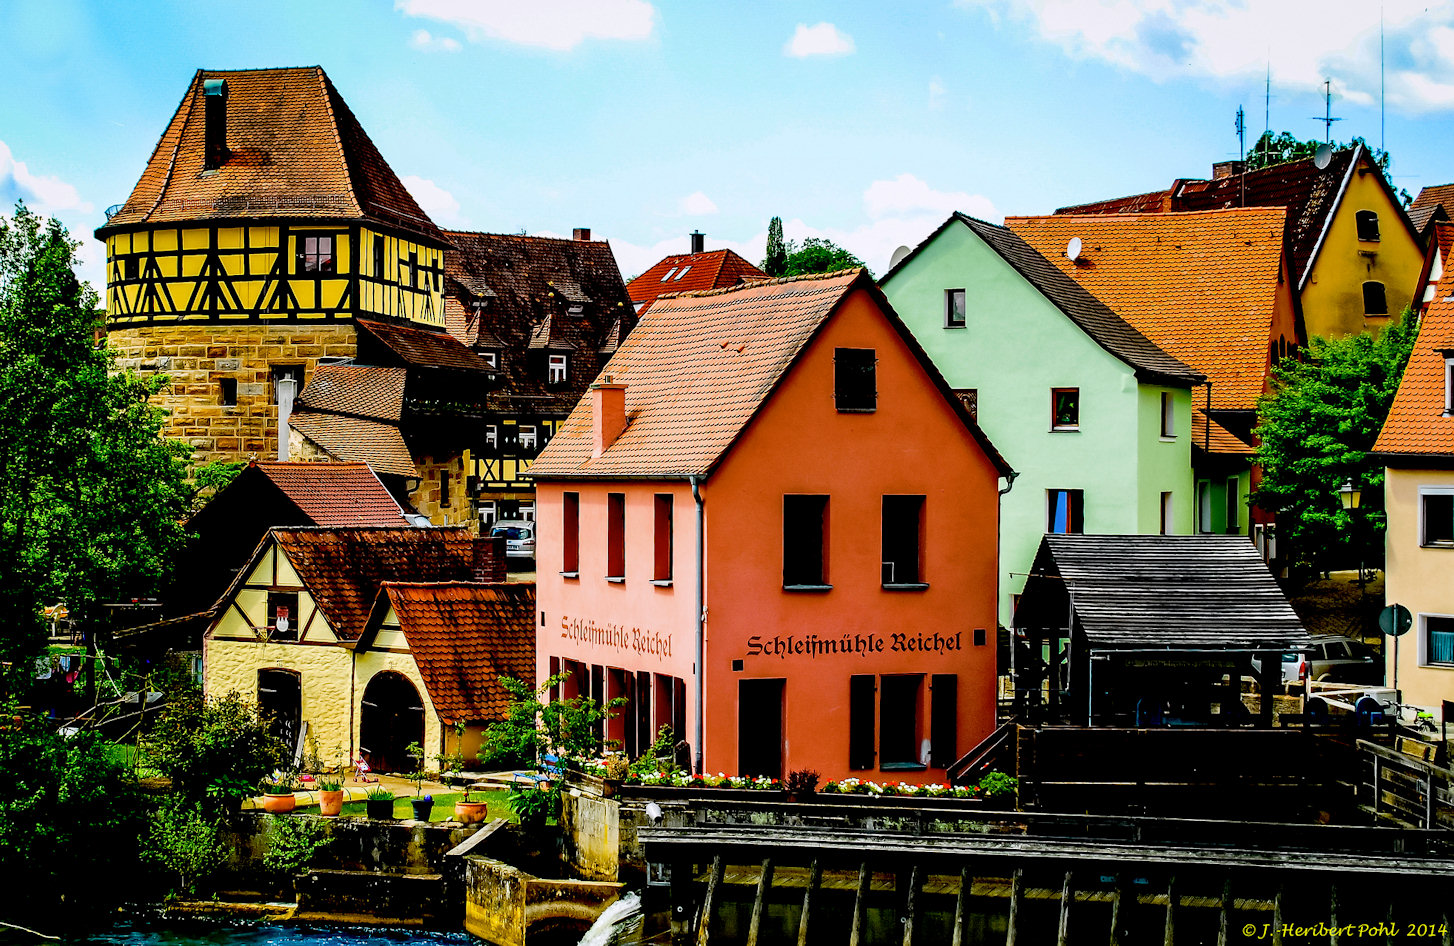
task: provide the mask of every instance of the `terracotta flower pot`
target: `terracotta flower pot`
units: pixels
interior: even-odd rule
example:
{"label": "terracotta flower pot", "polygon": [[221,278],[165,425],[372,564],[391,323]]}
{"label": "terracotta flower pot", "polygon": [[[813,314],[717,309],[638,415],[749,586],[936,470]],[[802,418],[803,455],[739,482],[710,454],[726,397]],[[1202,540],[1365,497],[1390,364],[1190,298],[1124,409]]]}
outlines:
{"label": "terracotta flower pot", "polygon": [[465,824],[483,823],[488,817],[488,804],[484,802],[477,802],[455,801],[455,820]]}
{"label": "terracotta flower pot", "polygon": [[336,791],[319,791],[319,803],[320,815],[328,817],[340,816],[345,794],[341,789]]}
{"label": "terracotta flower pot", "polygon": [[293,794],[267,794],[262,797],[262,809],[270,813],[279,814],[290,812],[294,810],[296,802]]}

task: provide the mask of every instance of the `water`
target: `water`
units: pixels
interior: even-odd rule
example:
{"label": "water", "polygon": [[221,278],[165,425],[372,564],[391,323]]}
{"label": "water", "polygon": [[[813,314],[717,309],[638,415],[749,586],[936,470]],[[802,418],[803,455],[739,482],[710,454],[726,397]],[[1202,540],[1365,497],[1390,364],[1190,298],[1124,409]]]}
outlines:
{"label": "water", "polygon": [[[189,923],[171,921],[164,926],[139,922],[119,924],[107,930],[63,936],[57,946],[202,946],[407,946],[480,946],[481,941],[464,932],[445,933],[398,929],[332,928],[302,926],[223,924],[200,921]],[[24,943],[28,946],[47,946],[55,941],[41,940],[12,931],[0,931],[0,943]]]}
{"label": "water", "polygon": [[639,894],[632,893],[608,906],[595,923],[580,940],[579,946],[613,946],[639,930],[643,917]]}

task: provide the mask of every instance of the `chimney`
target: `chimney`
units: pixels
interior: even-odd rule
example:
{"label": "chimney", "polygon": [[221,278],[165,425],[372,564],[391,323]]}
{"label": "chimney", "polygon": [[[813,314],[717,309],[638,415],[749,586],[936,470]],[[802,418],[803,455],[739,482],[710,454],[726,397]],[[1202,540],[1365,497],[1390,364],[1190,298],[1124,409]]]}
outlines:
{"label": "chimney", "polygon": [[502,534],[495,536],[478,536],[473,540],[471,571],[471,581],[478,583],[499,583],[507,580],[505,538]]}
{"label": "chimney", "polygon": [[286,462],[289,458],[289,421],[298,387],[298,381],[292,377],[284,375],[277,378],[275,386],[278,409],[278,462]]}
{"label": "chimney", "polygon": [[204,170],[214,170],[221,166],[227,156],[226,140],[227,124],[226,102],[228,93],[225,79],[207,79],[203,83],[205,110],[205,127]]}
{"label": "chimney", "polygon": [[1244,162],[1239,160],[1230,160],[1226,161],[1213,163],[1212,168],[1212,176],[1213,180],[1220,180],[1234,176],[1243,172]]}
{"label": "chimney", "polygon": [[704,252],[704,234],[699,231],[693,231],[690,235],[690,239],[691,253],[695,254]]}
{"label": "chimney", "polygon": [[627,385],[613,382],[612,375],[602,375],[600,380],[592,384],[590,391],[593,423],[592,459],[599,458],[617,439],[626,425],[624,394]]}
{"label": "chimney", "polygon": [[579,242],[587,242],[591,240],[591,230],[588,228],[573,228],[573,240]]}

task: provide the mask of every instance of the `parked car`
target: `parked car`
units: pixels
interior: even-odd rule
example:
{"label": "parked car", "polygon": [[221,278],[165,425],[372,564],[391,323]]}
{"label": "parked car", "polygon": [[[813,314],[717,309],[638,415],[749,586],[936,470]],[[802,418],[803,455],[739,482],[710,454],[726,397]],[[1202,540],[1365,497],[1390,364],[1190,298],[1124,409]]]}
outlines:
{"label": "parked car", "polygon": [[[1335,634],[1313,635],[1307,652],[1285,652],[1282,656],[1282,683],[1290,685],[1297,684],[1306,679],[1317,681],[1382,685],[1384,673],[1383,660],[1376,649],[1361,641]],[[1260,660],[1254,656],[1252,664],[1260,672]]]}
{"label": "parked car", "polygon": [[535,559],[535,522],[526,520],[497,520],[491,530],[491,536],[503,536],[505,539],[507,559],[516,558]]}

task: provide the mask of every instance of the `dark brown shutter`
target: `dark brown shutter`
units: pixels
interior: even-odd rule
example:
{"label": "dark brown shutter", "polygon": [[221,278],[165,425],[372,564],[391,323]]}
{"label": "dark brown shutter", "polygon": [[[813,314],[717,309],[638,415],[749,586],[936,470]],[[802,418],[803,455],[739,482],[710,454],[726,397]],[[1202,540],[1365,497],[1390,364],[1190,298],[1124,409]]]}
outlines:
{"label": "dark brown shutter", "polygon": [[935,768],[946,768],[957,760],[957,674],[936,674],[931,676],[931,738],[930,765]]}
{"label": "dark brown shutter", "polygon": [[876,679],[874,675],[850,675],[850,699],[849,768],[854,770],[873,769],[875,762],[875,703]]}

